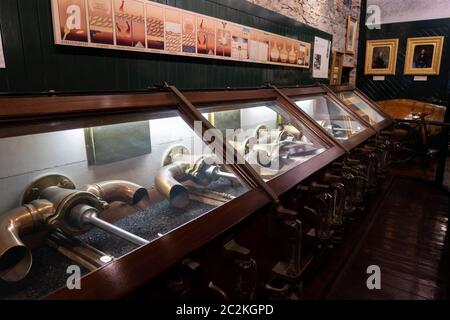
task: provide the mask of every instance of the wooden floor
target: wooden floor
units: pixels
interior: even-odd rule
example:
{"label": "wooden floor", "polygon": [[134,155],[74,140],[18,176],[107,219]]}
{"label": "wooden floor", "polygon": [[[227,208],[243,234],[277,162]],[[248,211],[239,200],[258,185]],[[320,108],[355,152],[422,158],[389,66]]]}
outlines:
{"label": "wooden floor", "polygon": [[[321,272],[323,278],[329,278],[329,283],[306,288],[306,292],[316,292],[316,296],[310,294],[310,298],[337,299],[448,299],[450,265],[447,232],[450,203],[448,194],[435,186],[410,178],[394,177],[384,191],[378,196],[379,202],[365,219],[358,222],[363,225],[352,226],[356,230],[363,230],[355,238],[352,245],[343,243],[337,252],[341,252],[339,257],[335,258],[335,275],[330,277],[326,270]],[[381,290],[368,290],[366,283],[369,276],[366,271],[369,265],[378,265],[381,270]],[[328,273],[332,272],[332,266],[326,266]],[[317,290],[323,290],[318,295]]]}
{"label": "wooden floor", "polygon": [[447,159],[446,164],[446,168],[444,176],[444,181],[443,183],[445,187],[449,190],[450,190],[450,156],[448,156]]}

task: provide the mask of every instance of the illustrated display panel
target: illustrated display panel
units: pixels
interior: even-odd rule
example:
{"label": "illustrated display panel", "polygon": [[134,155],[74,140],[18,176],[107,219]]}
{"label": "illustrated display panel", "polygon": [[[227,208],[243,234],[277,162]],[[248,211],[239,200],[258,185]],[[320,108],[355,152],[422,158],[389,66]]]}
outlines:
{"label": "illustrated display panel", "polygon": [[361,117],[373,126],[386,119],[378,112],[368,104],[355,93],[352,91],[342,92],[337,94],[343,102]]}
{"label": "illustrated display panel", "polygon": [[139,115],[139,121],[121,116],[120,123],[99,121],[103,126],[80,127],[70,124],[69,128],[64,124],[60,131],[33,134],[0,139],[0,299],[33,299],[42,297],[66,285],[68,266],[80,267],[82,275],[94,270],[141,246],[158,239],[174,229],[199,217],[247,192],[249,188],[224,162],[217,158],[196,132],[174,111],[166,114]]}
{"label": "illustrated display panel", "polygon": [[295,103],[299,107],[311,117],[320,125],[325,128],[328,132],[338,140],[347,140],[353,136],[367,129],[365,125],[355,119],[355,117],[324,95],[298,98],[294,98]]}
{"label": "illustrated display panel", "polygon": [[151,1],[139,0],[52,0],[52,8],[55,44],[61,45],[92,47],[119,50],[126,50],[227,60],[280,65],[293,67],[310,68],[311,44],[294,39],[274,34],[222,20]]}
{"label": "illustrated display panel", "polygon": [[221,106],[214,106],[204,107],[208,111],[207,116],[210,121],[249,164],[251,164],[264,180],[270,180],[302,163],[310,160],[328,149],[326,145],[310,131],[305,128],[302,124],[285,111],[274,101],[260,102]]}

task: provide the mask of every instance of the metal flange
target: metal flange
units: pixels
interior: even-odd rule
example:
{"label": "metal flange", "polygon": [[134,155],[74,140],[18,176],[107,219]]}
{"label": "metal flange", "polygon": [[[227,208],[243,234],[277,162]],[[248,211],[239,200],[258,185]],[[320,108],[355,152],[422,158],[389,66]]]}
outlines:
{"label": "metal flange", "polygon": [[72,189],[70,190],[77,189],[73,181],[67,177],[62,175],[56,174],[52,174],[48,175],[39,178],[30,184],[23,194],[21,203],[22,205],[27,204],[31,202],[40,198],[43,191],[44,190],[50,187],[58,187],[66,189]]}

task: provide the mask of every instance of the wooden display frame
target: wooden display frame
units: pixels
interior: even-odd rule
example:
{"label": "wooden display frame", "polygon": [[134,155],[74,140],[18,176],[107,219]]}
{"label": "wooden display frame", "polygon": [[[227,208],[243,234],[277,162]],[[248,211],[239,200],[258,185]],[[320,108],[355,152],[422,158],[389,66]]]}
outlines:
{"label": "wooden display frame", "polygon": [[[324,90],[323,94],[327,96],[330,100],[346,111],[358,121],[366,126],[366,130],[360,132],[345,141],[339,141],[333,138],[331,134],[323,129],[322,131],[334,139],[334,141],[347,151],[349,151],[362,143],[368,139],[376,134],[376,130],[368,123],[352,110],[349,108],[342,102],[339,99],[329,88],[324,85],[318,85]],[[309,118],[310,120],[316,122],[309,115],[300,108],[297,108],[302,115],[302,117]],[[296,106],[294,101],[292,99],[296,97],[300,97],[301,95],[291,96],[290,98],[292,105]]]}
{"label": "wooden display frame", "polygon": [[[205,105],[214,103],[260,101],[264,100],[276,100],[282,108],[308,127],[320,139],[328,146],[327,150],[313,159],[300,164],[263,185],[249,164],[239,165],[231,165],[251,188],[248,192],[237,198],[172,231],[160,238],[82,277],[83,291],[64,288],[48,296],[49,299],[112,299],[122,297],[151,280],[189,254],[203,246],[258,210],[276,201],[279,196],[346,153],[345,149],[334,143],[332,138],[324,133],[322,129],[316,122],[304,117],[299,110],[287,101],[280,98],[279,93],[271,87],[266,89],[215,91],[185,91],[178,97],[174,91],[158,91],[147,93],[101,94],[91,95],[66,95],[15,97],[0,97],[0,137],[7,137],[53,131],[59,128],[75,127],[94,123],[96,119],[101,118],[103,124],[116,122],[119,117],[123,121],[138,119],[144,114],[179,112],[188,124],[193,125],[194,120],[202,120],[205,130],[212,125],[205,119],[200,116],[194,105]],[[326,89],[317,86],[299,88],[281,89],[282,95],[293,96],[312,94],[327,94]]]}
{"label": "wooden display frame", "polygon": [[354,55],[356,52],[356,47],[358,31],[358,21],[354,18],[350,16],[347,17],[346,39],[345,49],[345,53],[348,54]]}
{"label": "wooden display frame", "polygon": [[[384,121],[378,123],[374,126],[371,126],[378,132],[384,130],[391,126],[394,122],[394,119],[388,114],[372,100],[366,95],[358,89],[353,86],[344,85],[342,86],[333,86],[329,88],[334,92],[337,93],[348,91],[352,91],[362,100],[375,110],[386,119],[382,120]],[[335,97],[341,101],[337,94]],[[342,104],[346,104],[342,102]]]}

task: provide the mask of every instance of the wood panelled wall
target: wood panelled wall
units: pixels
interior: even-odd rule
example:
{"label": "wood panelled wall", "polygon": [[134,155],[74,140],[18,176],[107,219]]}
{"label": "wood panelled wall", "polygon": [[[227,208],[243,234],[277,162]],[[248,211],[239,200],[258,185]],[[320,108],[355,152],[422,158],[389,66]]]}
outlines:
{"label": "wood panelled wall", "polygon": [[[360,48],[358,60],[357,86],[373,99],[378,100],[405,98],[413,99],[448,106],[450,93],[450,84],[449,80],[450,72],[450,19],[443,19],[419,21],[396,23],[381,25],[381,29],[368,30],[364,25],[366,8],[363,0],[362,11],[360,38],[365,40],[360,41]],[[439,76],[428,76],[428,81],[424,82],[420,81],[414,81],[414,77],[404,75],[405,58],[408,38],[415,37],[438,36],[446,36],[442,55],[441,70]],[[364,70],[366,47],[366,40],[389,39],[398,37],[399,41],[396,75],[392,76],[386,76],[386,81],[374,81],[372,76],[364,76]]]}
{"label": "wood panelled wall", "polygon": [[[86,48],[66,47],[54,45],[50,0],[0,0],[0,24],[3,40],[7,69],[0,71],[0,93],[22,93],[55,91],[62,92],[132,91],[142,90],[165,81],[184,89],[198,88],[248,87],[259,86],[269,82],[279,85],[311,84],[317,81],[311,78],[311,70],[236,62],[220,61],[142,53]],[[327,39],[332,39],[331,35],[242,0],[160,0],[159,2],[279,34],[299,39],[314,44],[314,35]]]}

